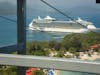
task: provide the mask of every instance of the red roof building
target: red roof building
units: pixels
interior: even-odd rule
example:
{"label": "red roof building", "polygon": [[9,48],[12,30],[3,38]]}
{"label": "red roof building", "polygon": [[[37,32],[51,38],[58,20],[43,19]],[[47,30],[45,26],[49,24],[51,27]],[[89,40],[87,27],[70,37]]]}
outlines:
{"label": "red roof building", "polygon": [[94,49],[99,47],[99,45],[97,44],[93,45],[90,47]]}

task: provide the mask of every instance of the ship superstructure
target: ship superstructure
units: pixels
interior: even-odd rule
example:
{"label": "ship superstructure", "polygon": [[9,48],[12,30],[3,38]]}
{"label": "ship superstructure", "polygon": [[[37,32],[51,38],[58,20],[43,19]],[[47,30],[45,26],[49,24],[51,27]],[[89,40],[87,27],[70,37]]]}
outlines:
{"label": "ship superstructure", "polygon": [[49,16],[44,17],[46,18],[41,18],[39,15],[37,19],[33,19],[33,21],[29,24],[29,28],[30,30],[34,30],[38,31],[36,30],[41,31],[45,31],[60,32],[68,32],[77,33],[81,33],[89,31],[89,29],[96,29],[96,28],[93,24],[93,23],[86,21],[85,21],[80,18],[78,18],[78,19],[74,21],[70,20],[66,21],[56,20],[56,19]]}

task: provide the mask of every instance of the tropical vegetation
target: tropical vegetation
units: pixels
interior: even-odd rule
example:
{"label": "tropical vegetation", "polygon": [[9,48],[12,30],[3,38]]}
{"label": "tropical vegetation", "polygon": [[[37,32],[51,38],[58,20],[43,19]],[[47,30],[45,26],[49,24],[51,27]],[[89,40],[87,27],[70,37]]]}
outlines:
{"label": "tropical vegetation", "polygon": [[[70,58],[71,56],[72,55],[68,55],[64,56],[64,55],[67,51],[68,54],[68,52],[74,54],[76,56],[80,55],[79,54],[79,52],[84,52],[90,49],[92,45],[97,44],[99,45],[99,47],[92,50],[99,52],[100,54],[100,33],[90,32],[89,33],[77,34],[74,33],[67,35],[62,39],[61,40],[61,41],[52,40],[50,41],[37,41],[27,42],[27,55],[43,56],[50,56],[57,57]],[[14,67],[6,66],[1,65],[0,68],[0,75],[16,75],[16,69],[18,68]],[[44,74],[41,72],[36,71],[35,74],[36,75],[37,75],[38,72],[39,74],[40,75],[40,73],[42,73],[42,75]]]}

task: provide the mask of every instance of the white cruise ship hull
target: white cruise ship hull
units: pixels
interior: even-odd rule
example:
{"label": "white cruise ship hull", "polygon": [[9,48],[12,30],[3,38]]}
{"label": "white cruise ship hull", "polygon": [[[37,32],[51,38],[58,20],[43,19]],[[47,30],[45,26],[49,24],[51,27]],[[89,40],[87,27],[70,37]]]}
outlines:
{"label": "white cruise ship hull", "polygon": [[61,32],[76,33],[83,33],[91,31],[92,29],[96,29],[96,28],[93,24],[93,23],[87,21],[81,20],[83,19],[78,18],[78,20],[74,21],[56,21],[56,19],[54,18],[49,17],[51,16],[46,16],[48,17],[41,19],[43,18],[38,17],[38,19],[33,19],[33,20],[29,25],[29,30],[41,31],[52,32]]}
{"label": "white cruise ship hull", "polygon": [[29,30],[39,31],[46,32],[61,32],[74,33],[82,33],[89,32],[89,30],[84,28],[76,29],[71,29],[59,28],[51,28],[43,27],[45,28],[35,27],[29,27]]}

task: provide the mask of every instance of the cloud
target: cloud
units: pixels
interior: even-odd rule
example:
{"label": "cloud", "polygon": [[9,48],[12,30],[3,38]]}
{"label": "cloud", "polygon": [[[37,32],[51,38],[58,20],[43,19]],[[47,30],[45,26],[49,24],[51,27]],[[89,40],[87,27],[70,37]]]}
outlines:
{"label": "cloud", "polygon": [[14,4],[18,1],[16,0],[0,0],[0,2],[9,2]]}
{"label": "cloud", "polygon": [[[66,8],[70,8],[78,6],[85,6],[83,5],[94,6],[95,5],[95,1],[93,0],[43,0],[53,5],[54,6],[64,8],[62,7]],[[34,7],[37,8],[41,8],[41,6],[44,7],[48,7],[48,6],[44,4],[44,3],[39,0],[27,0],[27,5],[30,7],[34,8]],[[35,6],[36,6],[37,7],[35,7]]]}
{"label": "cloud", "polygon": [[[71,13],[76,12],[78,12],[82,10],[83,9],[85,10],[81,12],[85,12],[86,9],[86,12],[90,10],[91,12],[89,13],[93,13],[92,10],[95,11],[93,10],[98,11],[100,10],[99,6],[100,6],[99,4],[98,6],[95,2],[95,0],[44,0],[46,1],[55,7],[61,10],[61,11],[70,13],[73,12]],[[59,13],[53,9],[49,7],[45,4],[39,0],[26,0],[27,2],[27,14],[30,15],[40,15],[38,14],[43,15],[44,13],[44,15],[48,14],[52,14]],[[5,15],[13,15],[11,14],[16,15],[17,9],[16,10],[17,6],[16,4],[17,2],[16,1],[18,0],[0,0],[0,14]]]}
{"label": "cloud", "polygon": [[[84,14],[90,14],[88,13],[92,14],[96,14],[94,13],[100,11],[98,8],[97,10],[97,4],[96,6],[95,0],[44,0],[55,7],[60,10],[64,12],[69,14],[72,13],[73,15],[73,13],[77,14],[81,13],[80,14],[86,13]],[[53,9],[49,7],[45,4],[39,0],[27,0],[27,10],[29,11],[26,11],[30,14],[28,15],[34,15],[32,16],[36,15],[34,16],[39,15],[44,15],[49,14],[47,15],[52,14],[56,14],[54,13],[58,14],[58,12]]]}
{"label": "cloud", "polygon": [[16,5],[8,1],[4,1],[6,0],[2,1],[4,0],[0,0],[0,15],[15,15],[17,12],[17,8],[16,10],[17,6]]}

